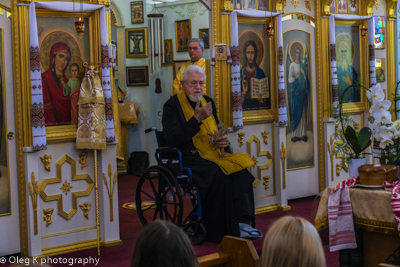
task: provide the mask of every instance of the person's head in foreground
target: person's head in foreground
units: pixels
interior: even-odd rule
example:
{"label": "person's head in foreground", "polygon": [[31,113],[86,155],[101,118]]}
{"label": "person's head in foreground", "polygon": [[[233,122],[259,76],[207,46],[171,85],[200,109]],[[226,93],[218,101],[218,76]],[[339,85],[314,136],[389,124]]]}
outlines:
{"label": "person's head in foreground", "polygon": [[261,259],[261,267],[325,267],[326,265],[322,243],[319,234],[313,225],[306,220],[300,217],[285,216],[276,221],[269,230],[264,241]]}
{"label": "person's head in foreground", "polygon": [[182,75],[181,85],[186,94],[192,102],[196,102],[200,100],[201,100],[204,91],[204,87],[206,80],[206,75],[203,69],[200,67],[196,65],[189,65],[184,71]]}
{"label": "person's head in foreground", "polygon": [[133,253],[131,267],[199,267],[198,262],[189,239],[185,233],[178,227],[170,222],[162,220],[156,220],[145,226],[140,232],[136,241],[135,248]]}

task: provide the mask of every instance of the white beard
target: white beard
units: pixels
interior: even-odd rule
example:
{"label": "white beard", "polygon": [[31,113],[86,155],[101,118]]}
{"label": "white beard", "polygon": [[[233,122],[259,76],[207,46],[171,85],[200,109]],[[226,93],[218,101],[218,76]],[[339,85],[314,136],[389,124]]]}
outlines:
{"label": "white beard", "polygon": [[201,100],[202,96],[203,95],[195,96],[191,94],[190,96],[189,94],[189,99],[193,102],[197,102]]}
{"label": "white beard", "polygon": [[346,59],[342,59],[341,63],[340,61],[340,66],[342,69],[342,70],[346,72],[348,68],[349,65],[348,64]]}

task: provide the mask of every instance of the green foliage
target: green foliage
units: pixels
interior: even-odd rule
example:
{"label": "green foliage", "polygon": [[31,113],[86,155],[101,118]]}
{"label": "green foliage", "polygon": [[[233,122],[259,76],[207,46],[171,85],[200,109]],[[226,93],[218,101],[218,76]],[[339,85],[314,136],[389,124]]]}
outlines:
{"label": "green foliage", "polygon": [[177,13],[180,17],[184,17],[184,16],[183,12],[177,11],[174,12]]}
{"label": "green foliage", "polygon": [[344,135],[349,145],[353,151],[355,155],[354,159],[355,158],[361,158],[361,154],[364,150],[370,146],[372,141],[371,140],[372,132],[370,128],[369,127],[365,127],[361,129],[357,135],[354,129],[350,126],[347,126],[344,132]]}
{"label": "green foliage", "polygon": [[202,16],[206,13],[207,9],[202,10],[199,14],[201,16]]}

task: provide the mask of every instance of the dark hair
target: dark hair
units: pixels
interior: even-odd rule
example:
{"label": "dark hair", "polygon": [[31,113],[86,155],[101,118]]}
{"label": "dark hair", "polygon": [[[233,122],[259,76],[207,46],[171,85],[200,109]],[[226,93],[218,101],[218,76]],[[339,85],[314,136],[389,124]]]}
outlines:
{"label": "dark hair", "polygon": [[246,51],[249,45],[253,46],[255,53],[254,60],[254,64],[257,65],[256,63],[257,53],[257,46],[255,42],[251,40],[249,40],[245,42],[243,49],[243,54],[247,65],[248,61],[246,55]]}
{"label": "dark hair", "polygon": [[198,267],[199,265],[188,237],[179,227],[167,221],[161,220],[155,220],[144,227],[138,236],[133,253],[131,267]]}
{"label": "dark hair", "polygon": [[203,48],[204,50],[204,41],[202,39],[198,38],[193,38],[189,40],[187,44],[188,47],[190,43],[194,42],[198,42],[202,50]]}
{"label": "dark hair", "polygon": [[72,70],[70,69],[74,66],[77,67],[79,73],[79,65],[76,63],[71,63],[69,67],[70,72]]}

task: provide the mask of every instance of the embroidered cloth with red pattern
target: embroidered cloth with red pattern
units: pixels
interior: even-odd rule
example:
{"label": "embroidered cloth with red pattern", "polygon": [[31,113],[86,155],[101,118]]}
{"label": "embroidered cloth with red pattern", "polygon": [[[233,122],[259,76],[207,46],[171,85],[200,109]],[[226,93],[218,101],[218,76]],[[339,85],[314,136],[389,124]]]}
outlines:
{"label": "embroidered cloth with red pattern", "polygon": [[[350,177],[337,185],[332,191],[329,196],[328,207],[329,231],[330,252],[345,249],[357,248],[354,230],[353,215],[349,191],[349,187],[355,187],[359,182],[359,177]],[[396,221],[397,229],[400,236],[400,181],[398,180],[390,184],[387,180],[383,183],[384,189],[392,192],[391,207]]]}

